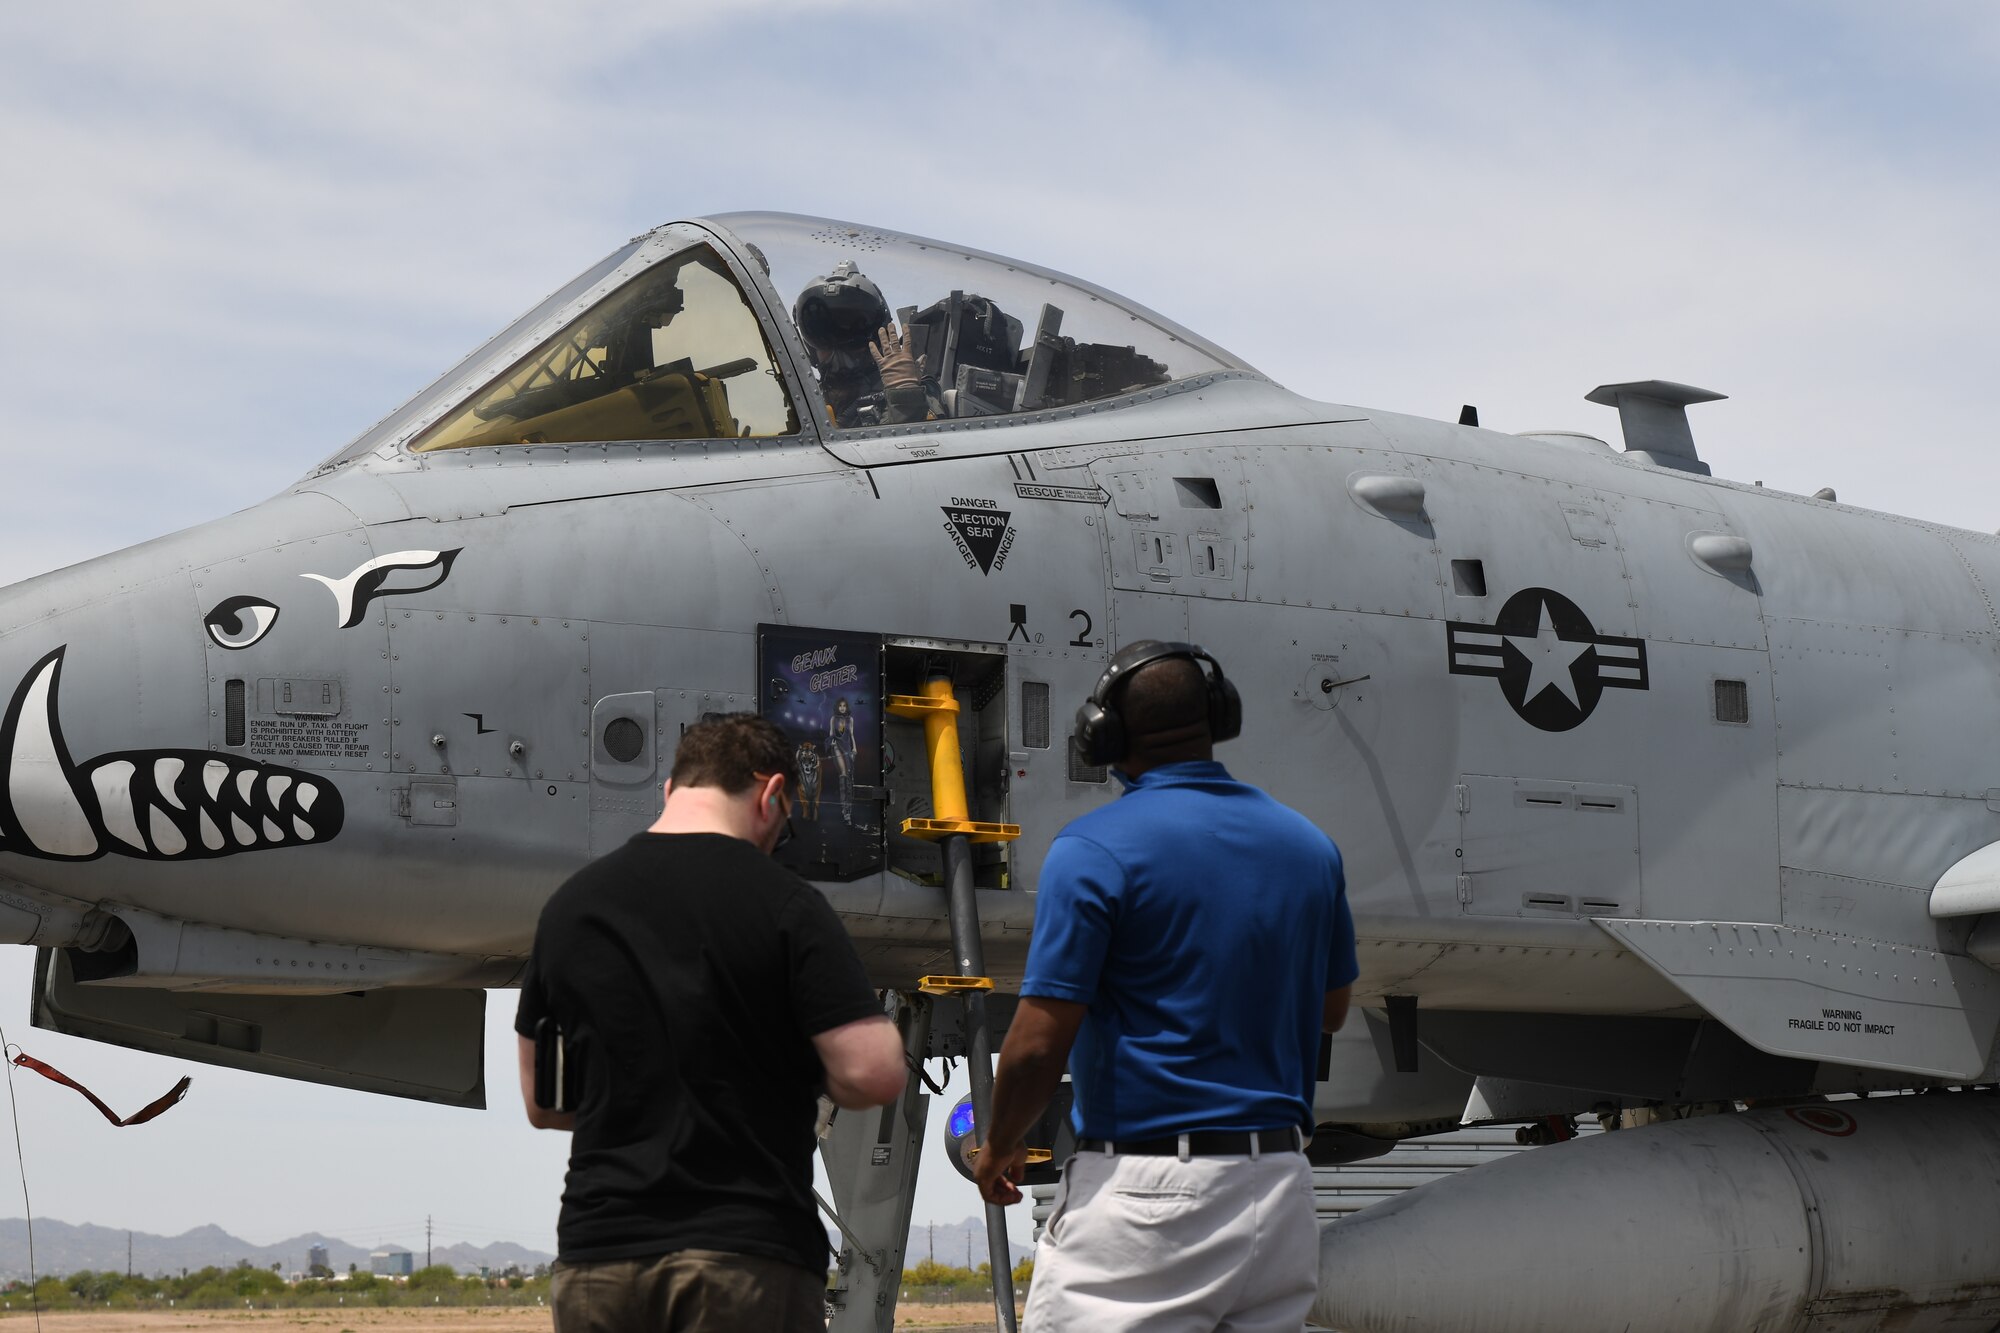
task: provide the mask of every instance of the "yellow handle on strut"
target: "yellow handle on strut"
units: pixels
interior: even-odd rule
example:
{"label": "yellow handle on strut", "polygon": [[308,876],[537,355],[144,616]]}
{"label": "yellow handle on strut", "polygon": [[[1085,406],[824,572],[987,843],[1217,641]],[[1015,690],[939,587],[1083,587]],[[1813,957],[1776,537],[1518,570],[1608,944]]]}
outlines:
{"label": "yellow handle on strut", "polygon": [[994,983],[990,978],[984,977],[941,975],[932,975],[919,978],[918,989],[923,993],[937,995],[948,995],[972,992],[988,992],[994,990]]}
{"label": "yellow handle on strut", "polygon": [[901,829],[905,836],[933,842],[958,834],[975,843],[1007,842],[1020,837],[1019,825],[970,820],[955,720],[960,709],[948,678],[926,679],[919,696],[891,695],[887,701],[887,711],[896,716],[922,720],[931,770],[933,817],[904,819]]}

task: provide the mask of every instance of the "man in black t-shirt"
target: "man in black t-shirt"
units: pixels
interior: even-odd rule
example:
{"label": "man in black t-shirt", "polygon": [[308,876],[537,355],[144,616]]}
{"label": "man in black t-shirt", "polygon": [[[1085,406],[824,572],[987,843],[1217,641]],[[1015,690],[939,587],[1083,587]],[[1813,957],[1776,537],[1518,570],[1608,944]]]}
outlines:
{"label": "man in black t-shirt", "polygon": [[[531,1124],[574,1132],[560,1218],[553,1304],[557,1333],[641,1328],[705,1333],[822,1331],[827,1247],[811,1191],[816,1100],[821,1090],[846,1109],[885,1105],[901,1094],[905,1073],[903,1049],[838,918],[818,891],[768,857],[789,823],[794,752],[776,726],[749,713],[692,726],[681,739],[659,820],[619,850],[584,867],[554,894],[541,914],[516,1016],[522,1091]],[[554,1042],[557,1027],[577,1097],[574,1110],[553,1111],[538,1103],[534,1078],[537,1035]]]}

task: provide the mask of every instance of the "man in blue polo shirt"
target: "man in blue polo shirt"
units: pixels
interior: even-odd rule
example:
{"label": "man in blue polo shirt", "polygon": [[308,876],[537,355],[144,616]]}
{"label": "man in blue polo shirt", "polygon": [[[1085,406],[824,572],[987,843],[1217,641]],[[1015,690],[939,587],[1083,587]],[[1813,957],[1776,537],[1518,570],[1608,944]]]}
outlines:
{"label": "man in blue polo shirt", "polygon": [[978,1185],[988,1202],[1013,1204],[1025,1164],[1024,1132],[1038,1119],[1068,1063],[1075,1087],[1077,1145],[1039,1247],[1025,1322],[1038,1333],[1164,1329],[1299,1330],[1316,1291],[1317,1243],[1309,1169],[1304,1157],[1320,1034],[1341,1027],[1358,969],[1340,854],[1331,840],[1302,816],[1230,775],[1213,757],[1213,744],[1239,734],[1242,703],[1213,658],[1192,644],[1139,641],[1119,651],[1078,713],[1077,748],[1086,763],[1111,763],[1125,789],[1121,799],[1071,822],[1054,840],[1040,876],[1036,920],[1020,1002],[1000,1055],[986,1147],[975,1160]]}

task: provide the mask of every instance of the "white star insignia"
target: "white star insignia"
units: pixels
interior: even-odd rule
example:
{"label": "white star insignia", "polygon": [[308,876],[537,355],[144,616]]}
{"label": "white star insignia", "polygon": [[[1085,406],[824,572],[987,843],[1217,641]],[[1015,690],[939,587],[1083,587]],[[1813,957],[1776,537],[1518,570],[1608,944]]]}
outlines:
{"label": "white star insignia", "polygon": [[1569,641],[1559,637],[1551,623],[1546,602],[1541,605],[1539,628],[1534,637],[1510,635],[1506,638],[1528,659],[1530,674],[1522,701],[1524,707],[1539,697],[1546,689],[1555,688],[1575,707],[1581,707],[1570,668],[1578,659],[1593,648],[1593,643]]}

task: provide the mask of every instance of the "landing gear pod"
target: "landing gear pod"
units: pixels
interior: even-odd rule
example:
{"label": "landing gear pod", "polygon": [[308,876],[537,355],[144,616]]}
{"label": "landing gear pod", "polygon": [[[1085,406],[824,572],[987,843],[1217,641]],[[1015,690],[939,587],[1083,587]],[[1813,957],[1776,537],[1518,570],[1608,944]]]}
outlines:
{"label": "landing gear pod", "polygon": [[952,1167],[968,1180],[973,1179],[973,1166],[969,1152],[974,1146],[975,1117],[970,1094],[957,1100],[945,1118],[943,1128],[944,1148]]}
{"label": "landing gear pod", "polygon": [[1875,1098],[1707,1116],[1556,1144],[1429,1183],[1324,1228],[1316,1321],[1353,1333],[1715,1333],[1987,1328],[2000,1316],[2000,1226],[2000,1096],[1984,1092]]}
{"label": "landing gear pod", "polygon": [[[1040,1121],[1028,1132],[1029,1160],[1022,1186],[1027,1187],[1056,1183],[1060,1177],[1062,1164],[1074,1152],[1074,1135],[1069,1115],[1072,1098],[1071,1085],[1065,1080]],[[977,1150],[975,1115],[970,1094],[957,1100],[945,1118],[942,1133],[944,1150],[952,1166],[967,1180],[972,1180]]]}

